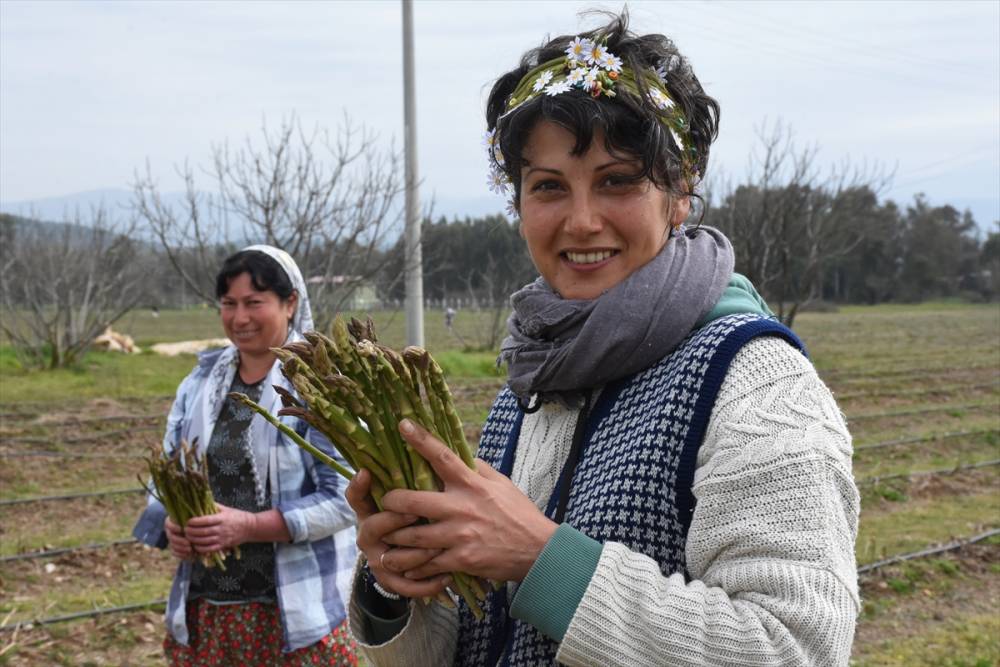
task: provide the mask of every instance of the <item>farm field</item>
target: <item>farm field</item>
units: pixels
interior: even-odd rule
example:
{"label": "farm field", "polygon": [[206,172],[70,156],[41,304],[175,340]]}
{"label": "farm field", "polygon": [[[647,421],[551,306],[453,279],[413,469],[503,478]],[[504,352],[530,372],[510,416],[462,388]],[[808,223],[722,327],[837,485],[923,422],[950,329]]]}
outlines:
{"label": "farm field", "polygon": [[[848,419],[855,445],[854,471],[863,500],[856,559],[863,570],[888,558],[978,536],[993,535],[962,548],[880,566],[861,574],[862,606],[852,663],[859,666],[943,665],[949,667],[990,667],[1000,662],[1000,494],[1000,307],[927,304],[918,306],[849,307],[837,313],[800,314],[795,327]],[[173,567],[169,554],[125,542],[143,503],[137,478],[146,448],[159,441],[173,390],[193,364],[193,357],[91,353],[78,369],[33,374],[18,369],[9,350],[0,349],[0,620],[0,665],[161,665],[162,609]],[[493,352],[463,353],[460,348],[482,338],[486,315],[461,311],[455,321],[457,336],[445,330],[441,312],[427,312],[427,346],[445,366],[469,437],[474,440],[502,378],[493,371]],[[155,320],[145,311],[126,316],[115,329],[132,335],[140,345],[221,336],[215,312],[200,310],[165,311]],[[403,318],[401,313],[375,313],[380,338],[391,346],[403,345]],[[32,621],[133,605],[137,608],[45,625],[27,625]],[[63,499],[37,500],[46,496],[77,496]]]}

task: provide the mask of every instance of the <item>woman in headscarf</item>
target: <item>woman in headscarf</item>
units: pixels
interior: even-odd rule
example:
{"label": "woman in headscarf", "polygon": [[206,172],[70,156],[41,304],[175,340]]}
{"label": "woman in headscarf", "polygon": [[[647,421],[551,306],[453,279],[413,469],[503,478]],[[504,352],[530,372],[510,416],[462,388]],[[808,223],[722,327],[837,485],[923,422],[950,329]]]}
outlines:
{"label": "woman in headscarf", "polygon": [[[397,490],[385,495],[379,512],[369,496],[371,475],[361,470],[348,487],[347,498],[359,515],[358,545],[365,555],[351,601],[351,628],[370,665],[532,666],[557,664],[601,666],[847,665],[859,605],[854,557],[859,502],[851,471],[851,439],[834,399],[810,363],[797,336],[774,319],[747,280],[735,274],[732,244],[717,230],[684,225],[716,133],[719,111],[671,40],[660,34],[632,34],[623,15],[595,31],[551,39],[498,79],[487,102],[487,144],[497,186],[508,190],[539,279],[516,293],[501,356],[508,366],[508,382],[494,403],[480,439],[478,470],[472,471],[429,433],[405,420],[399,430],[433,466],[445,485],[441,492]],[[461,600],[457,610],[418,602],[447,586],[450,572],[464,572],[504,584],[487,595],[481,619]]]}
{"label": "woman in headscarf", "polygon": [[[356,555],[354,517],[343,496],[344,481],[241,404],[226,398],[231,391],[245,393],[275,414],[281,407],[275,384],[295,394],[270,348],[301,339],[301,333],[314,327],[308,297],[300,270],[286,251],[257,244],[226,258],[215,283],[222,325],[232,345],[200,355],[197,366],[179,386],[167,423],[164,445],[169,453],[183,441],[197,444],[197,451],[206,458],[210,483],[219,513],[190,520],[184,530],[170,520],[161,504],[152,496],[133,533],[146,544],[168,548],[180,560],[168,601],[164,648],[169,664],[189,666],[228,665],[353,665],[357,662],[344,619],[347,584]],[[295,418],[283,418],[286,423],[330,455],[338,456],[326,439]],[[226,556],[225,569],[205,567],[197,556],[239,547],[240,557]]]}

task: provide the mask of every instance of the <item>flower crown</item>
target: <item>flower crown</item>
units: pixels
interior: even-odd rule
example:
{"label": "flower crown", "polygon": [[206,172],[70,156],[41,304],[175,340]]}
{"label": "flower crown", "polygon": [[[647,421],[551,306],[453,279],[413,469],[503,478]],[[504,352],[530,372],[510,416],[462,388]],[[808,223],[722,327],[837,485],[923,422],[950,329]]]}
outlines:
{"label": "flower crown", "polygon": [[[576,89],[584,91],[596,98],[603,96],[613,98],[623,91],[641,100],[641,89],[637,78],[642,78],[647,98],[660,113],[660,119],[671,135],[681,155],[683,173],[696,177],[694,166],[696,161],[687,121],[682,111],[670,96],[666,86],[668,65],[637,71],[624,65],[622,59],[610,52],[604,43],[576,36],[565,50],[565,55],[538,65],[525,74],[507,101],[507,109],[501,117],[509,115],[529,101],[542,95],[553,96]],[[490,163],[488,185],[493,192],[508,196],[508,214],[517,216],[514,204],[514,188],[508,175],[502,169],[505,159],[496,141],[496,129],[486,131],[483,139]]]}

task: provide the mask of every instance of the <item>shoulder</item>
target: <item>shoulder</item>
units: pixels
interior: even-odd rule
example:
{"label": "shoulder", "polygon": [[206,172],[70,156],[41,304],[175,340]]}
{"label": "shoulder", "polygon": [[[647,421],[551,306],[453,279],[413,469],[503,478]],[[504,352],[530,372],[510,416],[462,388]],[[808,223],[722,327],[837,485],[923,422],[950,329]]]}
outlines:
{"label": "shoulder", "polygon": [[232,345],[224,347],[206,350],[197,354],[197,364],[193,372],[200,372],[207,375],[220,359],[225,355],[231,354],[230,350]]}
{"label": "shoulder", "polygon": [[176,398],[180,399],[193,394],[202,386],[215,368],[234,355],[236,349],[231,346],[209,350],[198,353],[196,364],[179,385],[176,394]]}
{"label": "shoulder", "polygon": [[[734,459],[810,456],[820,457],[850,469],[851,437],[844,418],[831,392],[822,381],[811,362],[785,339],[774,336],[758,336],[744,344],[732,358],[712,410],[704,441],[698,457],[700,466],[712,461],[718,464]],[[699,476],[709,471],[701,470]]]}
{"label": "shoulder", "polygon": [[734,354],[723,379],[716,405],[722,402],[734,400],[760,386],[771,386],[785,378],[794,376],[816,384],[823,385],[813,365],[801,350],[782,337],[775,335],[759,335],[745,342]]}

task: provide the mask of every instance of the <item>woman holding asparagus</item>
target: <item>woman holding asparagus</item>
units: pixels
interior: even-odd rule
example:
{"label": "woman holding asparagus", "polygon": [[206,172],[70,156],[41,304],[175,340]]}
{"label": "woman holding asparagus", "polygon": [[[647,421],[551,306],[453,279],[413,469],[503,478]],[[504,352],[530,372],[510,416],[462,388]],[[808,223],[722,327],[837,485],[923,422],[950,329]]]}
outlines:
{"label": "woman holding asparagus", "polygon": [[[183,529],[166,516],[163,506],[153,497],[133,532],[143,543],[168,548],[180,560],[168,602],[165,652],[170,665],[355,665],[357,661],[345,624],[346,585],[356,555],[354,517],[343,496],[345,481],[239,403],[226,399],[230,390],[245,393],[276,412],[281,403],[275,385],[295,394],[270,348],[301,339],[301,332],[312,329],[312,316],[302,275],[290,256],[278,248],[254,245],[226,259],[218,275],[216,287],[223,328],[232,345],[201,355],[197,366],[179,387],[167,424],[164,448],[168,453],[188,442],[207,460],[208,478],[219,512],[188,520]],[[322,436],[294,418],[284,420],[323,452],[333,455],[334,449]],[[200,555],[230,551],[221,568],[207,566]]]}
{"label": "woman holding asparagus", "polygon": [[[524,55],[520,66],[498,78],[487,103],[488,147],[496,186],[508,190],[539,279],[513,295],[509,331],[500,353],[510,375],[483,429],[474,472],[432,436],[408,420],[399,425],[404,438],[430,461],[444,483],[443,492],[391,491],[378,511],[370,496],[371,474],[358,472],[346,494],[359,519],[358,544],[363,553],[350,606],[351,629],[371,665],[826,665],[847,665],[858,605],[854,553],[859,501],[851,470],[851,439],[838,408],[792,332],[775,321],[748,281],[733,273],[733,248],[718,230],[684,226],[717,129],[718,109],[669,38],[629,33],[625,15],[586,35],[558,37]],[[456,609],[410,601],[435,596],[449,583],[450,572],[462,572],[500,582],[486,600],[481,621],[462,600]]]}

